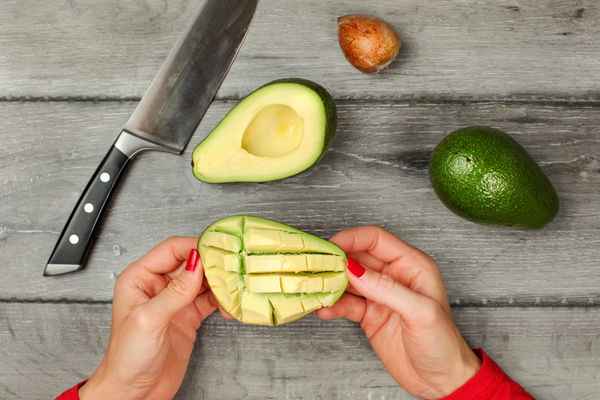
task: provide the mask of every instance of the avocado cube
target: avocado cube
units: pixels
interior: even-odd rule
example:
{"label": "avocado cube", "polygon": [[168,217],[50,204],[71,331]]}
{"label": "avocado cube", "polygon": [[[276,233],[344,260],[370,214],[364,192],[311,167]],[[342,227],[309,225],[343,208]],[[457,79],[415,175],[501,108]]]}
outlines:
{"label": "avocado cube", "polygon": [[245,292],[241,298],[241,308],[243,321],[250,324],[273,325],[272,310],[271,304],[269,300],[269,296],[265,295]]}
{"label": "avocado cube", "polygon": [[245,278],[246,290],[251,293],[281,293],[282,291],[281,283],[279,275],[270,275],[263,274],[259,275],[246,275]]}
{"label": "avocado cube", "polygon": [[298,297],[285,297],[281,295],[273,295],[270,299],[277,324],[281,324],[291,322],[299,318],[305,314],[301,299]]}
{"label": "avocado cube", "polygon": [[231,234],[220,232],[213,231],[211,232],[205,232],[203,235],[202,245],[214,247],[229,251],[230,252],[240,252],[242,248],[242,245],[240,237]]}

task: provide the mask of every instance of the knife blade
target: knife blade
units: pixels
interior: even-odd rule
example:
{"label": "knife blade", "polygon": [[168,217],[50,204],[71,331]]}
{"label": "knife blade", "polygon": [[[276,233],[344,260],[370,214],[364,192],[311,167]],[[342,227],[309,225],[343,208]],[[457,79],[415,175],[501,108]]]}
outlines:
{"label": "knife blade", "polygon": [[177,42],[125,126],[92,176],[66,223],[44,270],[44,276],[62,275],[81,269],[90,250],[96,229],[111,195],[130,160],[138,153],[145,150],[159,150],[178,154],[182,153],[217,92],[233,61],[243,41],[257,6],[258,0],[207,0],[198,15]]}

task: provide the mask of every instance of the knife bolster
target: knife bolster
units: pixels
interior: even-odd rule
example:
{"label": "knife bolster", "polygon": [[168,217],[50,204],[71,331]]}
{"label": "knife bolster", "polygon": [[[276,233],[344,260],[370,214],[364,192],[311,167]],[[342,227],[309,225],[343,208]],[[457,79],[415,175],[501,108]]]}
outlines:
{"label": "knife bolster", "polygon": [[164,147],[142,138],[126,130],[123,130],[113,145],[118,149],[130,159],[131,159],[137,154],[142,151],[149,150],[156,150],[168,152],[173,152],[173,150]]}

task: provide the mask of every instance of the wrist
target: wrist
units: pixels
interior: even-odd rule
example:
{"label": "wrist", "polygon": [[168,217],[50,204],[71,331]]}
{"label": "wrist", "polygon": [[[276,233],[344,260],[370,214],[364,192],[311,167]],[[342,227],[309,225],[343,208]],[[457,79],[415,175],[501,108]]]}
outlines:
{"label": "wrist", "polygon": [[126,391],[116,383],[110,381],[110,379],[104,375],[103,371],[104,369],[102,364],[95,373],[90,378],[86,383],[79,388],[79,396],[80,400],[90,400],[113,399],[115,400],[126,399],[132,398],[126,396]]}
{"label": "wrist", "polygon": [[444,382],[439,386],[440,398],[444,398],[453,393],[475,376],[481,367],[481,361],[477,355],[469,348],[467,346],[462,353],[460,362],[454,367],[452,372]]}

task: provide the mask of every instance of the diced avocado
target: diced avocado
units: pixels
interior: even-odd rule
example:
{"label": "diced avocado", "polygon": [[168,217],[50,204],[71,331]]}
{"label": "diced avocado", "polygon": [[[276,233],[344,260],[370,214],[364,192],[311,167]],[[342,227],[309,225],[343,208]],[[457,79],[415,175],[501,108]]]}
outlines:
{"label": "diced avocado", "polygon": [[285,293],[315,293],[323,291],[323,278],[318,274],[313,274],[311,275],[285,275],[281,276],[281,284],[282,288]]}
{"label": "diced avocado", "polygon": [[547,177],[524,148],[506,133],[492,128],[480,126],[472,126],[455,131],[443,139],[433,151],[430,162],[429,174],[433,188],[440,199],[454,213],[474,222],[501,225],[522,229],[539,229],[554,219],[559,209],[559,201],[556,191]]}
{"label": "diced avocado", "polygon": [[301,79],[285,79],[271,82],[254,91],[236,105],[201,143],[197,146],[192,155],[193,173],[199,180],[210,183],[237,182],[261,182],[282,179],[302,172],[314,165],[322,157],[335,133],[337,116],[334,100],[324,88],[313,82]]}
{"label": "diced avocado", "polygon": [[246,290],[251,293],[278,293],[283,292],[281,285],[280,275],[246,275],[245,280]]}
{"label": "diced avocado", "polygon": [[244,234],[244,242],[247,252],[299,252],[303,250],[304,246],[301,234],[284,232],[272,230],[254,229],[249,229]]}
{"label": "diced avocado", "polygon": [[298,297],[271,296],[270,301],[272,305],[276,323],[278,324],[282,324],[294,321],[303,316],[307,313],[304,308],[302,302]]}
{"label": "diced avocado", "polygon": [[237,304],[232,310],[228,311],[228,314],[234,318],[238,319],[238,320],[240,319],[242,315],[241,310],[241,304]]}
{"label": "diced avocado", "polygon": [[273,325],[273,314],[269,296],[244,292],[241,298],[242,321],[250,324]]}
{"label": "diced avocado", "polygon": [[219,268],[210,268],[205,271],[205,274],[210,286],[214,286],[219,287],[226,290],[226,292],[230,293],[238,290],[237,275],[236,273],[227,271],[223,269]]}
{"label": "diced avocado", "polygon": [[322,275],[323,283],[323,287],[322,292],[335,292],[339,290],[340,286],[346,285],[346,279],[345,273],[327,273]]}
{"label": "diced avocado", "polygon": [[261,254],[259,255],[249,255],[245,256],[246,273],[258,273],[291,272],[297,273],[309,271],[312,272],[345,271],[346,266],[344,263],[345,259],[341,256],[328,254]]}
{"label": "diced avocado", "polygon": [[343,292],[337,291],[336,292],[326,293],[321,293],[315,294],[322,305],[323,306],[330,306],[334,305],[337,301],[342,296]]}
{"label": "diced avocado", "polygon": [[321,252],[323,248],[323,245],[319,242],[323,239],[312,236],[305,236],[303,242],[304,240],[304,246],[303,250],[306,252]]}
{"label": "diced avocado", "polygon": [[241,263],[240,254],[225,251],[218,248],[202,246],[200,250],[201,257],[203,261],[203,265],[205,269],[215,267],[219,267],[229,271],[240,272]]}
{"label": "diced avocado", "polygon": [[203,240],[203,245],[206,246],[214,247],[229,251],[230,252],[237,252],[241,251],[242,247],[242,242],[240,237],[231,234],[220,232],[212,231],[214,232],[205,232],[205,236]]}
{"label": "diced avocado", "polygon": [[295,255],[289,254],[277,254],[273,255],[248,255],[245,257],[246,273],[262,273],[285,272],[298,272],[307,271],[307,257],[302,254]]}
{"label": "diced avocado", "polygon": [[324,273],[320,274],[297,274],[275,275],[266,274],[252,275],[246,275],[245,279],[246,291],[253,293],[308,293],[331,292],[338,291],[341,287],[346,285],[346,278],[344,273]]}
{"label": "diced avocado", "polygon": [[305,310],[314,310],[318,309],[322,307],[322,305],[318,298],[316,294],[309,294],[301,297],[301,301],[302,305]]}
{"label": "diced avocado", "polygon": [[[325,305],[332,305],[343,294],[348,283],[345,272],[347,259],[343,251],[332,243],[278,222],[258,217],[232,216],[212,223],[201,236],[198,245],[208,283],[223,310],[242,322],[267,325],[287,323],[302,317]],[[240,227],[237,234],[232,234],[236,227]]]}
{"label": "diced avocado", "polygon": [[224,232],[239,236],[243,233],[243,225],[242,227],[243,220],[237,218],[233,218],[224,218],[219,225],[219,231]]}
{"label": "diced avocado", "polygon": [[215,297],[224,310],[228,313],[233,317],[237,319],[241,318],[241,311],[239,315],[236,315],[235,310],[240,308],[240,295],[239,291],[232,292],[228,292],[224,289],[218,286],[211,285],[209,280],[209,285]]}
{"label": "diced avocado", "polygon": [[337,272],[346,270],[346,261],[345,257],[340,256],[336,255],[322,254],[306,254],[307,265],[307,269],[314,271],[333,271]]}

